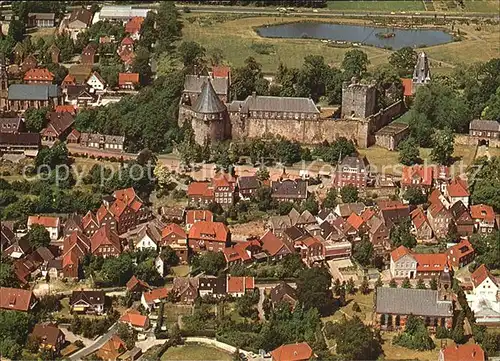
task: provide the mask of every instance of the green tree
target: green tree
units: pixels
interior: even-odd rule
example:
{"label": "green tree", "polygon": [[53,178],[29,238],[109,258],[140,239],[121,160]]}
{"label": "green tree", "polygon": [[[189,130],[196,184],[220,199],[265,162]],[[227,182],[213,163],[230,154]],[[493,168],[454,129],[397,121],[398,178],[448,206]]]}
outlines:
{"label": "green tree", "polygon": [[232,93],[236,98],[241,100],[245,99],[254,92],[260,95],[267,95],[269,85],[262,72],[262,66],[252,57],[250,57],[245,60],[245,66],[235,69],[232,75],[232,80],[231,89]]}
{"label": "green tree", "polygon": [[416,286],[417,289],[426,289],[426,286],[423,280],[424,279],[419,278]]}
{"label": "green tree", "polygon": [[337,190],[334,188],[330,188],[327,192],[326,196],[322,203],[322,208],[331,209],[335,208],[337,204]]}
{"label": "green tree", "polygon": [[429,335],[427,328],[421,318],[409,315],[406,322],[405,330],[402,334],[398,335],[393,338],[393,343],[400,346],[421,351],[434,349],[435,345],[432,339]]}
{"label": "green tree", "polygon": [[38,109],[34,108],[28,108],[24,114],[25,122],[26,129],[31,132],[39,133],[46,125],[47,121],[46,117],[48,110],[47,108],[42,108]]}
{"label": "green tree", "polygon": [[33,249],[40,247],[45,247],[49,246],[50,242],[50,235],[48,231],[43,226],[38,224],[33,224],[27,234],[23,238],[27,240]]}
{"label": "green tree", "polygon": [[365,275],[363,278],[363,280],[360,286],[360,292],[365,295],[369,293],[370,291],[368,279]]}
{"label": "green tree", "polygon": [[325,62],[323,56],[317,55],[307,55],[304,59],[304,63],[302,67],[298,72],[296,76],[297,80],[295,86],[297,96],[310,97],[316,102],[318,101],[320,97],[324,95],[326,91],[326,85],[330,68]]}
{"label": "green tree", "polygon": [[433,147],[430,154],[431,159],[439,164],[448,165],[451,161],[454,150],[454,136],[452,130],[449,128],[442,130],[436,130],[432,137]]}
{"label": "green tree", "polygon": [[348,80],[349,79],[354,76],[360,78],[366,73],[367,67],[370,62],[366,53],[358,49],[350,50],[345,54],[342,64],[342,68],[344,69],[344,79]]}
{"label": "green tree", "polygon": [[105,279],[110,285],[115,286],[124,286],[129,279],[134,275],[134,268],[132,259],[130,254],[124,253],[117,257],[106,258],[103,263],[102,268],[102,273]]}
{"label": "green tree", "polygon": [[355,284],[353,279],[351,278],[349,278],[346,284],[346,290],[348,294],[354,294],[356,292],[355,288]]}
{"label": "green tree", "polygon": [[155,28],[157,32],[157,45],[155,48],[158,53],[171,50],[175,41],[179,39],[182,33],[182,23],[178,12],[173,2],[164,1],[160,3],[156,17],[156,24]]}
{"label": "green tree", "polygon": [[396,279],[391,278],[390,282],[389,283],[390,288],[397,288],[397,284],[395,280]]}
{"label": "green tree", "polygon": [[340,189],[340,195],[343,203],[350,203],[357,202],[359,199],[359,194],[358,190],[355,186],[351,185],[346,185]]}
{"label": "green tree", "polygon": [[362,265],[365,266],[369,265],[371,263],[373,254],[373,245],[367,238],[363,238],[362,240],[358,242],[354,245],[353,254],[353,258]]}
{"label": "green tree", "polygon": [[259,168],[256,173],[256,176],[260,182],[262,182],[268,180],[270,176],[269,174],[269,170],[264,166]]}
{"label": "green tree", "polygon": [[410,166],[416,164],[420,159],[419,145],[417,141],[413,137],[409,137],[409,138],[399,144],[398,148],[399,152],[399,162],[405,165]]}
{"label": "green tree", "polygon": [[178,48],[178,52],[185,68],[191,71],[193,70],[195,66],[201,66],[204,61],[205,52],[206,52],[205,48],[198,43],[193,41],[183,41]]}
{"label": "green tree", "polygon": [[14,288],[19,286],[19,282],[14,272],[13,264],[7,259],[3,259],[1,263],[0,264],[0,287],[14,287]]}
{"label": "green tree", "polygon": [[417,242],[415,236],[411,232],[411,224],[410,220],[403,220],[397,224],[393,227],[390,233],[390,237],[393,247],[398,247],[402,245],[410,249],[416,246]]}
{"label": "green tree", "polygon": [[418,205],[423,204],[427,202],[427,197],[422,191],[420,188],[413,187],[409,187],[405,192],[403,196],[404,199],[408,201],[410,205]]}
{"label": "green tree", "polygon": [[132,71],[139,74],[140,78],[140,82],[141,86],[145,86],[150,84],[152,76],[152,72],[150,64],[150,54],[147,48],[143,47],[138,47],[135,52],[135,56],[132,67]]}
{"label": "green tree", "polygon": [[200,271],[204,272],[208,275],[218,275],[226,266],[226,262],[224,256],[222,252],[214,252],[210,251],[203,254],[193,257],[192,261],[193,267],[201,269]]}
{"label": "green tree", "polygon": [[403,288],[412,288],[410,281],[408,278],[406,278],[403,280],[402,287]]}
{"label": "green tree", "polygon": [[310,195],[304,202],[302,205],[303,210],[307,210],[313,215],[317,215],[317,214],[319,210],[319,206],[317,201],[314,196],[315,195]]}
{"label": "green tree", "polygon": [[409,47],[403,47],[392,53],[389,58],[389,64],[398,70],[399,75],[403,77],[410,77],[417,61],[417,53],[413,48]]}
{"label": "green tree", "polygon": [[297,281],[297,291],[298,299],[305,309],[316,308],[322,314],[327,314],[331,312],[333,304],[332,303],[332,298],[330,289],[331,283],[331,276],[327,269],[322,267],[320,268],[313,268],[307,269],[301,272]]}
{"label": "green tree", "polygon": [[464,327],[465,313],[462,309],[462,311],[460,311],[455,321],[455,324],[453,329],[451,333],[451,337],[455,343],[460,344],[465,343],[466,341]]}
{"label": "green tree", "polygon": [[336,352],[341,355],[344,359],[353,360],[372,360],[377,359],[382,352],[382,350],[379,337],[355,315],[354,317],[349,319],[343,318],[338,324],[339,330],[342,330],[335,339],[337,343]]}
{"label": "green tree", "polygon": [[438,285],[437,282],[436,278],[434,277],[432,277],[430,281],[430,289],[433,290],[437,290]]}
{"label": "green tree", "polygon": [[15,42],[19,42],[23,40],[26,29],[25,27],[25,23],[19,20],[11,20],[9,24],[8,37],[12,39]]}
{"label": "green tree", "polygon": [[377,279],[376,283],[375,284],[375,289],[379,287],[383,287],[383,283],[381,278],[380,275]]}

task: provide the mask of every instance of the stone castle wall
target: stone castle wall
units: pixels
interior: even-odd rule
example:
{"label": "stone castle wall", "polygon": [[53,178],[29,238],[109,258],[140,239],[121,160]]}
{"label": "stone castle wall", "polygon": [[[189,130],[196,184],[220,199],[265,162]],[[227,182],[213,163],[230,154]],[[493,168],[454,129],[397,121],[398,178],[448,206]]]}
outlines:
{"label": "stone castle wall", "polygon": [[356,118],[360,119],[367,118],[375,112],[376,106],[376,90],[375,86],[356,83],[350,83],[344,82],[342,89],[342,111],[341,118]]}

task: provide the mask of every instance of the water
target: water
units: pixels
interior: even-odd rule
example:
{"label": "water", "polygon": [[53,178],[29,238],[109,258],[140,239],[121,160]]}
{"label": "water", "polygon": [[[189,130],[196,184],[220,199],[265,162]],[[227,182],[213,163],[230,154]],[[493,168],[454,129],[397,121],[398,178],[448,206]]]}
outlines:
{"label": "water", "polygon": [[[286,38],[304,38],[325,39],[339,41],[344,41],[354,43],[362,43],[379,47],[390,47],[393,49],[399,49],[406,46],[415,47],[438,45],[453,41],[453,37],[444,31],[427,29],[403,29],[341,24],[334,24],[314,22],[299,22],[258,28],[257,33],[263,37]],[[381,38],[376,36],[377,33],[395,33],[395,36],[390,38]]]}

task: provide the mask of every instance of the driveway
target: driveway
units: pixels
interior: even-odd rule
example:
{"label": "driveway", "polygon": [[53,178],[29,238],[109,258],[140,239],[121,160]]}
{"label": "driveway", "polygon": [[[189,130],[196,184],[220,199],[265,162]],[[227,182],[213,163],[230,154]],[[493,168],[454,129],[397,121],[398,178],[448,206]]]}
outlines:
{"label": "driveway", "polygon": [[100,337],[92,344],[75,353],[69,357],[69,361],[76,361],[80,360],[84,357],[96,351],[102,347],[117,331],[117,322],[109,328],[108,332]]}
{"label": "driveway", "polygon": [[259,292],[260,296],[259,297],[259,301],[257,306],[259,314],[259,319],[263,321],[265,321],[265,313],[263,309],[263,303],[265,296],[265,288],[263,287],[259,287]]}

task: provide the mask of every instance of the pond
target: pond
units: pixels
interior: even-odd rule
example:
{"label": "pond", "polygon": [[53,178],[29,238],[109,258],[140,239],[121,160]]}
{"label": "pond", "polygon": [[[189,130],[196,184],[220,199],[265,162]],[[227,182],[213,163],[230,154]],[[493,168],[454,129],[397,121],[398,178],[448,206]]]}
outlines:
{"label": "pond", "polygon": [[389,47],[396,50],[406,46],[415,47],[429,46],[443,44],[453,41],[453,36],[441,30],[423,29],[404,29],[354,25],[324,23],[316,22],[298,22],[279,25],[267,26],[260,27],[256,29],[257,33],[263,37],[280,38],[308,38],[355,43],[360,43],[380,47]]}

